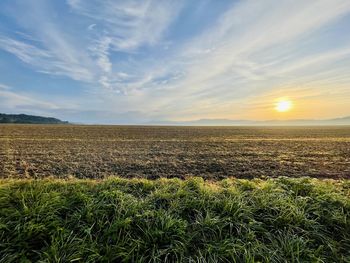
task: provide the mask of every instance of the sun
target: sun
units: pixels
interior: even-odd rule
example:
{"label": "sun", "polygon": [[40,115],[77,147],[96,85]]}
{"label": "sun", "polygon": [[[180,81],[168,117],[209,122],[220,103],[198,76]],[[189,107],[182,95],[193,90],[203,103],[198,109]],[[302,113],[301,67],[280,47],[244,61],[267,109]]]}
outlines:
{"label": "sun", "polygon": [[276,103],[276,105],[275,109],[279,112],[286,112],[290,110],[293,106],[293,105],[292,101],[288,100],[284,100],[286,99],[282,100],[281,100]]}

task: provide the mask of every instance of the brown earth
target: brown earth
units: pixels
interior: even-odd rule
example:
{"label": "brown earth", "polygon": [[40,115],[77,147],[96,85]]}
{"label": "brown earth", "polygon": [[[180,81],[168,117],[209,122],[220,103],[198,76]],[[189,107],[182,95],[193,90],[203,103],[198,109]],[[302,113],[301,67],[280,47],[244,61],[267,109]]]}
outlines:
{"label": "brown earth", "polygon": [[51,176],[63,178],[71,177],[84,178],[102,178],[110,176],[131,177],[143,177],[151,179],[162,177],[177,177],[200,176],[207,179],[220,179],[228,177],[247,178],[261,178],[282,176],[295,177],[306,176],[324,178],[350,178],[350,126],[328,127],[174,127],[140,126],[89,126],[67,125],[0,125],[0,178],[23,178],[30,177],[39,178]]}

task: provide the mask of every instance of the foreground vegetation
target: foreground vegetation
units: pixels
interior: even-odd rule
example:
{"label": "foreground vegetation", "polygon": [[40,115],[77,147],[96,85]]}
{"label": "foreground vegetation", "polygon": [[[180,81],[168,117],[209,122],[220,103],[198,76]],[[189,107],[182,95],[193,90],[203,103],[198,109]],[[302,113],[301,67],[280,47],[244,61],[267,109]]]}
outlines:
{"label": "foreground vegetation", "polygon": [[152,181],[144,179],[125,179],[116,178],[99,181],[93,180],[11,180],[7,179],[0,181],[0,262],[199,262],[350,262],[350,181],[323,181],[315,179],[290,179],[284,178],[265,180],[249,180],[228,179],[217,182],[206,182],[199,178],[195,178],[182,181],[178,179],[163,179]]}

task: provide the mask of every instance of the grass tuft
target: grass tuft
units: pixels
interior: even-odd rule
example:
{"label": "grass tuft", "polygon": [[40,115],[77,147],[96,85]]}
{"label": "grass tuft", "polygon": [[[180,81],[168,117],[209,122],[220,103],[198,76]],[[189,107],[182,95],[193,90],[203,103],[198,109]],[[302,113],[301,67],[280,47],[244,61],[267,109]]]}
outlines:
{"label": "grass tuft", "polygon": [[177,179],[162,179],[156,180],[111,178],[102,181],[45,179],[40,181],[32,180],[0,180],[0,262],[213,262],[350,262],[350,185],[349,181],[320,180],[307,178],[295,179],[284,178],[264,180],[250,180],[226,179],[220,182],[207,182],[200,178],[193,178],[182,181]]}

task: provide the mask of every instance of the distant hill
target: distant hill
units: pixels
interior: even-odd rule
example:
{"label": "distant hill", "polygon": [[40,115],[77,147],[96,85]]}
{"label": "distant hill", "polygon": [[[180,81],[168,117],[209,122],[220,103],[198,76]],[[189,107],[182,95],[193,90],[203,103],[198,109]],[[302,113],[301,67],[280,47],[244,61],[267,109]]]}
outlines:
{"label": "distant hill", "polygon": [[69,122],[58,120],[60,119],[49,117],[35,116],[31,115],[21,114],[1,114],[0,112],[0,123],[8,123],[27,124],[66,124]]}
{"label": "distant hill", "polygon": [[295,126],[303,126],[321,125],[319,126],[326,125],[350,125],[350,116],[347,117],[331,119],[316,120],[312,119],[303,119],[281,120],[268,120],[264,121],[244,120],[219,119],[203,119],[188,121],[181,121],[177,122],[175,121],[171,121],[153,122],[148,124],[162,125],[199,126],[290,126],[288,125]]}

